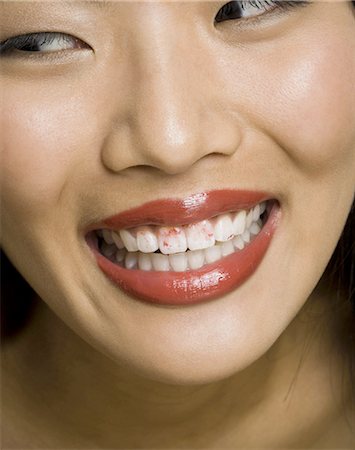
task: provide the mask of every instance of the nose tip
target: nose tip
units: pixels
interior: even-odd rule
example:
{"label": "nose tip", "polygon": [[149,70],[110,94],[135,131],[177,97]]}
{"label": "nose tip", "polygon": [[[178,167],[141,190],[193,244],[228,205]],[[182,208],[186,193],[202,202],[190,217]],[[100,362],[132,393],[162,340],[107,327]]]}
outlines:
{"label": "nose tip", "polygon": [[147,103],[145,108],[135,109],[135,115],[113,132],[106,141],[102,154],[103,163],[110,171],[119,172],[132,167],[142,166],[153,167],[169,175],[173,175],[185,172],[199,161],[211,155],[232,156],[240,144],[241,133],[234,119],[225,112],[217,109],[212,105],[208,108],[199,108],[200,101],[192,100],[176,109],[176,103],[170,102],[165,97],[165,101],[169,103],[166,107],[154,110]]}
{"label": "nose tip", "polygon": [[[225,94],[222,100],[220,91],[225,92],[223,82],[213,70],[213,61],[206,56],[197,65],[196,56],[203,52],[192,53],[189,45],[182,44],[178,38],[183,33],[193,33],[184,25],[179,25],[182,29],[171,36],[168,18],[177,26],[174,16],[164,16],[166,21],[156,21],[153,29],[149,21],[143,22],[150,31],[142,33],[143,38],[135,37],[132,46],[132,64],[127,63],[126,76],[121,85],[126,87],[121,96],[113,94],[111,104],[113,111],[111,118],[114,123],[102,151],[102,161],[109,170],[117,172],[136,166],[150,166],[168,174],[176,174],[186,171],[198,161],[212,154],[230,156],[235,152],[240,140],[240,132],[235,120],[235,114],[226,108]],[[195,34],[190,38],[197,38],[196,49],[204,46],[204,39],[199,40]],[[160,8],[165,8],[161,5],[152,9],[159,17]]]}
{"label": "nose tip", "polygon": [[154,109],[154,102],[148,103],[138,112],[135,130],[132,133],[136,157],[144,164],[155,167],[167,174],[177,174],[185,171],[207,155],[222,150],[214,147],[212,141],[208,142],[207,123],[204,123],[203,115],[199,109],[200,102],[192,98],[183,100],[183,96],[179,94],[180,98],[174,99],[167,95],[160,98]]}
{"label": "nose tip", "polygon": [[186,114],[185,117],[180,117],[176,111],[164,111],[159,116],[151,115],[147,116],[144,126],[141,121],[141,132],[136,134],[136,148],[140,149],[140,153],[146,164],[155,167],[168,174],[177,174],[185,171],[199,159],[202,157],[202,153],[199,149],[200,142],[197,132],[197,124],[187,123],[193,119]]}

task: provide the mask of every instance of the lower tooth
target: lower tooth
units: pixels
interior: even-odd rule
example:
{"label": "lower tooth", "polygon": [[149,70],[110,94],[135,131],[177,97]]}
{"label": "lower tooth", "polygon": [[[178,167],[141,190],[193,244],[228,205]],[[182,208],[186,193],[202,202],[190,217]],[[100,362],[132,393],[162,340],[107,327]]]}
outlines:
{"label": "lower tooth", "polygon": [[148,271],[152,270],[152,263],[151,256],[147,254],[141,253],[140,252],[138,259],[138,265],[139,269],[143,270]]}
{"label": "lower tooth", "polygon": [[229,242],[226,242],[221,245],[222,255],[223,256],[227,256],[235,252],[233,244],[231,241],[227,241]]}
{"label": "lower tooth", "polygon": [[260,232],[261,228],[258,223],[254,222],[253,222],[250,228],[250,234],[255,235],[256,235]]}
{"label": "lower tooth", "polygon": [[117,250],[117,247],[114,245],[108,244],[105,242],[103,242],[101,247],[101,251],[104,256],[110,259],[114,256]]}
{"label": "lower tooth", "polygon": [[239,250],[241,250],[243,249],[245,245],[243,240],[241,236],[236,236],[238,237],[234,238],[232,242],[235,247]]}
{"label": "lower tooth", "polygon": [[247,230],[243,233],[242,238],[245,243],[249,243],[250,241],[250,233],[249,229]]}
{"label": "lower tooth", "polygon": [[205,255],[203,250],[199,250],[191,251],[189,250],[187,253],[188,262],[190,269],[195,269],[195,270],[200,268],[204,265],[205,259]]}
{"label": "lower tooth", "polygon": [[180,253],[178,254],[173,254],[169,255],[169,261],[171,266],[174,271],[178,272],[182,272],[187,270],[188,266],[187,262],[188,262],[186,253]]}
{"label": "lower tooth", "polygon": [[152,262],[154,270],[159,271],[169,271],[170,269],[169,259],[167,255],[159,254],[160,253],[155,253],[151,255],[152,259]]}
{"label": "lower tooth", "polygon": [[138,254],[129,252],[130,253],[127,253],[125,260],[125,267],[128,269],[133,269],[137,266],[138,258]]}
{"label": "lower tooth", "polygon": [[208,263],[212,263],[220,259],[222,255],[221,246],[217,245],[214,246],[209,248],[205,250],[205,254],[206,262]]}
{"label": "lower tooth", "polygon": [[119,263],[123,262],[125,258],[126,254],[126,250],[122,249],[116,252],[116,261]]}

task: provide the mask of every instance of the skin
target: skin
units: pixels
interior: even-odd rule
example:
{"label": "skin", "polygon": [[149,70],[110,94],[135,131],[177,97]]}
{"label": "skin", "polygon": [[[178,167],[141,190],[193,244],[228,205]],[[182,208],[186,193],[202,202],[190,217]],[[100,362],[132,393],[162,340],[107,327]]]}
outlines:
{"label": "skin", "polygon": [[[4,446],[8,448],[70,447],[101,448],[325,448],[336,447],[351,448],[353,435],[346,421],[350,410],[350,381],[343,373],[342,332],[346,314],[333,314],[333,294],[320,279],[342,231],[353,200],[355,183],[355,22],[349,2],[319,2],[249,25],[238,25],[233,20],[214,26],[212,21],[223,2],[113,2],[109,10],[81,2],[4,2],[0,3],[0,40],[20,34],[49,30],[72,34],[91,46],[63,53],[47,60],[8,57],[1,60],[2,107],[1,169],[2,247],[42,300],[30,325],[4,352]],[[235,291],[215,301],[186,308],[162,308],[131,299],[111,284],[99,270],[84,239],[83,230],[89,223],[159,198],[185,197],[198,191],[227,188],[269,191],[280,201],[283,220],[257,273]]]}

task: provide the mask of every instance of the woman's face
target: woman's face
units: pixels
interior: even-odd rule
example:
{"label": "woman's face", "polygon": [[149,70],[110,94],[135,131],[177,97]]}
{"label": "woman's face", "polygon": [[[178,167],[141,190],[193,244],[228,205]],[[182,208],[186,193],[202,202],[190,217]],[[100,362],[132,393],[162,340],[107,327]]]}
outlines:
{"label": "woman's face", "polygon": [[[1,118],[1,162],[2,246],[10,258],[43,299],[75,331],[103,353],[147,377],[174,383],[200,383],[226,377],[246,367],[266,352],[300,310],[320,278],[342,232],[353,198],[355,177],[355,20],[350,2],[319,2],[266,12],[252,5],[236,11],[223,10],[226,20],[234,12],[234,20],[213,21],[223,2],[92,2],[88,1],[19,2],[5,1],[1,3],[0,41],[30,33],[56,32],[66,35],[51,35],[40,53],[6,49],[1,56],[2,111]],[[231,289],[191,305],[166,306],[135,298],[111,281],[101,269],[86,238],[94,223],[154,200],[171,199],[183,201],[200,194],[226,189],[266,193],[278,202],[277,224],[263,259],[247,278]],[[135,274],[139,284],[143,270]]]}

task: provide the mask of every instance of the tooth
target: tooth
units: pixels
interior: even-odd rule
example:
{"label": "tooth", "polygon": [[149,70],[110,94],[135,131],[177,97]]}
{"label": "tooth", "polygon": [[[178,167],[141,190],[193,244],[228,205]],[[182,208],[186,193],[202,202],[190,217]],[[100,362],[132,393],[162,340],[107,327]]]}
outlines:
{"label": "tooth", "polygon": [[146,271],[148,271],[152,270],[152,263],[151,256],[143,253],[139,253],[138,260],[138,265],[139,269]]}
{"label": "tooth", "polygon": [[137,245],[139,250],[144,253],[152,253],[159,249],[158,240],[154,231],[152,227],[147,226],[143,226],[136,229],[136,233]]}
{"label": "tooth", "polygon": [[229,242],[225,242],[221,245],[222,255],[223,256],[227,256],[233,253],[234,253],[234,246],[232,242],[233,241],[227,241]]}
{"label": "tooth", "polygon": [[169,261],[171,266],[173,270],[177,272],[181,272],[186,271],[188,266],[188,262],[186,253],[181,253],[177,254],[173,254],[169,255]]}
{"label": "tooth", "polygon": [[228,214],[223,214],[211,220],[212,225],[214,229],[214,236],[216,241],[224,242],[229,240],[233,238],[234,236],[233,226],[231,216]]}
{"label": "tooth", "polygon": [[137,241],[136,240],[132,233],[128,230],[120,230],[119,234],[126,248],[129,252],[134,252],[138,251]]}
{"label": "tooth", "polygon": [[236,236],[238,237],[234,238],[232,242],[235,248],[239,250],[241,250],[243,249],[245,245],[243,240],[241,236]]}
{"label": "tooth", "polygon": [[133,269],[136,267],[138,260],[138,253],[132,253],[130,252],[126,254],[125,263],[125,267],[128,269]]}
{"label": "tooth", "polygon": [[153,253],[151,256],[154,269],[154,270],[159,271],[169,271],[170,269],[169,260],[168,256],[161,254],[157,253]]}
{"label": "tooth", "polygon": [[192,269],[197,269],[201,268],[204,264],[205,259],[205,255],[203,250],[197,250],[193,251],[189,250],[190,251],[187,251],[188,264],[191,270]]}
{"label": "tooth", "polygon": [[124,249],[124,244],[121,238],[118,233],[114,232],[112,232],[112,239],[117,247],[119,248],[117,249]]}
{"label": "tooth", "polygon": [[101,247],[101,251],[104,256],[110,259],[111,258],[114,256],[117,250],[117,246],[110,244],[105,243],[107,242],[103,242]]}
{"label": "tooth", "polygon": [[113,238],[112,237],[112,232],[110,230],[104,229],[103,228],[102,233],[103,238],[107,244],[113,244],[114,242]]}
{"label": "tooth", "polygon": [[261,228],[258,223],[254,222],[253,222],[249,230],[251,235],[256,235],[260,232]]}
{"label": "tooth", "polygon": [[161,252],[166,255],[183,252],[187,251],[187,242],[185,233],[182,227],[160,227],[158,230],[158,238],[159,248]]}
{"label": "tooth", "polygon": [[260,215],[263,214],[266,209],[266,202],[262,202],[260,205]]}
{"label": "tooth", "polygon": [[248,229],[246,230],[245,231],[242,236],[241,236],[243,240],[245,243],[249,243],[250,241],[250,232]]}
{"label": "tooth", "polygon": [[262,228],[263,224],[261,219],[260,219],[256,222],[260,227],[261,228]]}
{"label": "tooth", "polygon": [[253,209],[253,221],[255,221],[255,222],[259,219],[260,215],[260,206],[258,203]]}
{"label": "tooth", "polygon": [[190,250],[196,250],[208,248],[214,245],[215,241],[213,228],[211,222],[206,220],[194,224],[190,224],[185,227],[185,231],[187,239],[187,245]]}
{"label": "tooth", "polygon": [[116,257],[116,262],[120,263],[124,261],[126,255],[126,251],[125,249],[121,249],[117,251],[116,254],[115,259]]}
{"label": "tooth", "polygon": [[234,234],[237,235],[241,235],[245,231],[246,221],[246,211],[244,210],[240,210],[242,211],[237,212],[234,218],[233,223]]}
{"label": "tooth", "polygon": [[246,229],[249,229],[250,226],[253,221],[253,209],[251,209],[248,213],[246,219]]}
{"label": "tooth", "polygon": [[207,263],[212,263],[220,259],[222,255],[221,248],[221,246],[217,245],[214,246],[206,249],[205,250],[205,258]]}

